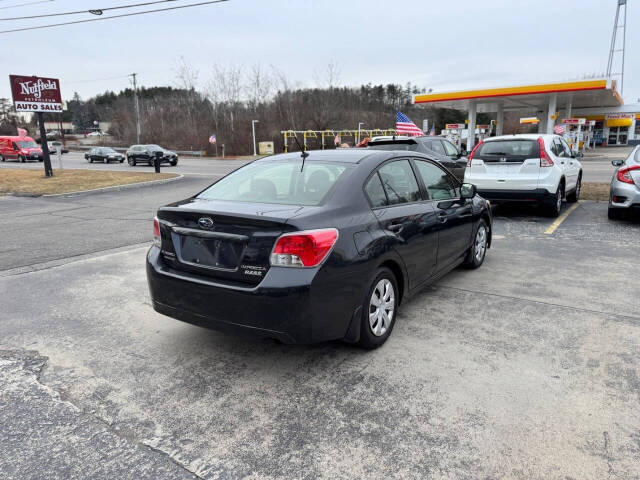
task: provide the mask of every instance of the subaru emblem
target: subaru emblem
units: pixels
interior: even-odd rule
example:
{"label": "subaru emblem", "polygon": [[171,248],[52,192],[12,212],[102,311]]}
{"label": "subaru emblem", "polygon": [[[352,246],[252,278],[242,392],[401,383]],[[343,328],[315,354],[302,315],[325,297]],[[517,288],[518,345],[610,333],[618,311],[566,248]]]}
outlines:
{"label": "subaru emblem", "polygon": [[213,227],[214,223],[212,219],[208,217],[203,217],[198,220],[198,222],[199,226],[204,229],[210,229]]}

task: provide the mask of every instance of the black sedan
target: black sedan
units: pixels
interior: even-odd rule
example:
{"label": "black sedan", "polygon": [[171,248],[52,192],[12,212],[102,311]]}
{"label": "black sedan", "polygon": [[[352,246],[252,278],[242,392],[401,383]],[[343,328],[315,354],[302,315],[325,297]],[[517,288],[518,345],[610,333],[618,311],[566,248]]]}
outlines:
{"label": "black sedan", "polygon": [[148,145],[133,145],[127,150],[126,155],[129,165],[134,166],[141,162],[152,165],[156,156],[160,156],[161,163],[168,163],[172,166],[176,166],[178,162],[178,156],[175,152],[165,149],[158,145],[150,144]]}
{"label": "black sedan", "polygon": [[124,155],[119,153],[112,148],[108,147],[96,147],[85,153],[85,158],[89,163],[93,163],[95,161],[99,161],[104,163],[108,163],[112,161],[123,163],[125,158]]}
{"label": "black sedan", "polygon": [[492,217],[488,203],[476,194],[474,185],[460,183],[452,174],[425,155],[404,151],[353,150],[317,151],[279,155],[257,160],[236,170],[193,197],[160,208],[154,221],[154,244],[147,254],[147,277],[154,309],[170,317],[212,329],[241,331],[271,337],[287,343],[309,343],[337,339],[356,342],[368,349],[383,344],[393,329],[401,301],[462,263],[472,269],[480,266],[491,243]]}

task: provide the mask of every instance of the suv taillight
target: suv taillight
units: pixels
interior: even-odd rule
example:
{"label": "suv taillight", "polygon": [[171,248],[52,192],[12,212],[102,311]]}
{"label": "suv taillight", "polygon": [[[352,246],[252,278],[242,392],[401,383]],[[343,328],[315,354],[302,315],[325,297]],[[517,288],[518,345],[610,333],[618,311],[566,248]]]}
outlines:
{"label": "suv taillight", "polygon": [[473,157],[476,151],[480,146],[483,142],[484,141],[480,141],[473,149],[471,153],[469,154],[467,163],[467,167],[471,167]]}
{"label": "suv taillight", "polygon": [[284,234],[278,238],[270,256],[270,264],[273,266],[296,267],[302,268],[309,267],[314,267],[320,264],[327,256],[335,244],[338,237],[338,230],[334,228],[303,231]]}
{"label": "suv taillight", "polygon": [[626,167],[618,170],[617,175],[617,179],[622,182],[630,184],[634,184],[634,181],[631,175],[631,171],[636,170],[640,170],[640,165],[633,165],[635,166]]}
{"label": "suv taillight", "polygon": [[554,165],[554,163],[552,159],[551,159],[546,151],[545,147],[544,140],[541,136],[540,138],[539,136],[538,141],[540,153],[540,167],[550,167]]}
{"label": "suv taillight", "polygon": [[158,247],[161,247],[161,237],[159,221],[157,217],[154,217],[153,224],[153,236],[154,234],[153,244]]}

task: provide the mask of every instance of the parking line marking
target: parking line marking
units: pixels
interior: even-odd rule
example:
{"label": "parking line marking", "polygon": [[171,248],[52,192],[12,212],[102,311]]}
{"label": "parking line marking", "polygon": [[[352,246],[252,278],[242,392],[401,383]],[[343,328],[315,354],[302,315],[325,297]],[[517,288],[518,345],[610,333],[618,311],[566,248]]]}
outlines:
{"label": "parking line marking", "polygon": [[544,232],[544,234],[549,235],[553,234],[556,230],[580,204],[576,202],[570,207],[551,224]]}

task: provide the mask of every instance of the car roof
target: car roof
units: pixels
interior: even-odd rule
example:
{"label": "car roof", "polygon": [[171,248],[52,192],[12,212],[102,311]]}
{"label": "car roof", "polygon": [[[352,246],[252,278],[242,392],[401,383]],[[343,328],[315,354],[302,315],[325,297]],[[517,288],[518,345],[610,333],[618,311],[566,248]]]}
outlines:
{"label": "car roof", "polygon": [[[383,155],[386,152],[379,150],[369,150],[362,148],[352,148],[348,149],[319,150],[311,150],[307,151],[308,155],[304,161],[311,162],[317,161],[324,162],[359,163],[366,158]],[[263,157],[256,161],[282,160],[289,159],[301,159],[301,151],[279,154]]]}
{"label": "car roof", "polygon": [[512,135],[505,135],[493,137],[488,138],[483,141],[487,142],[501,140],[525,139],[530,140],[536,140],[541,137],[546,140],[558,137],[558,135],[552,134],[514,134]]}

